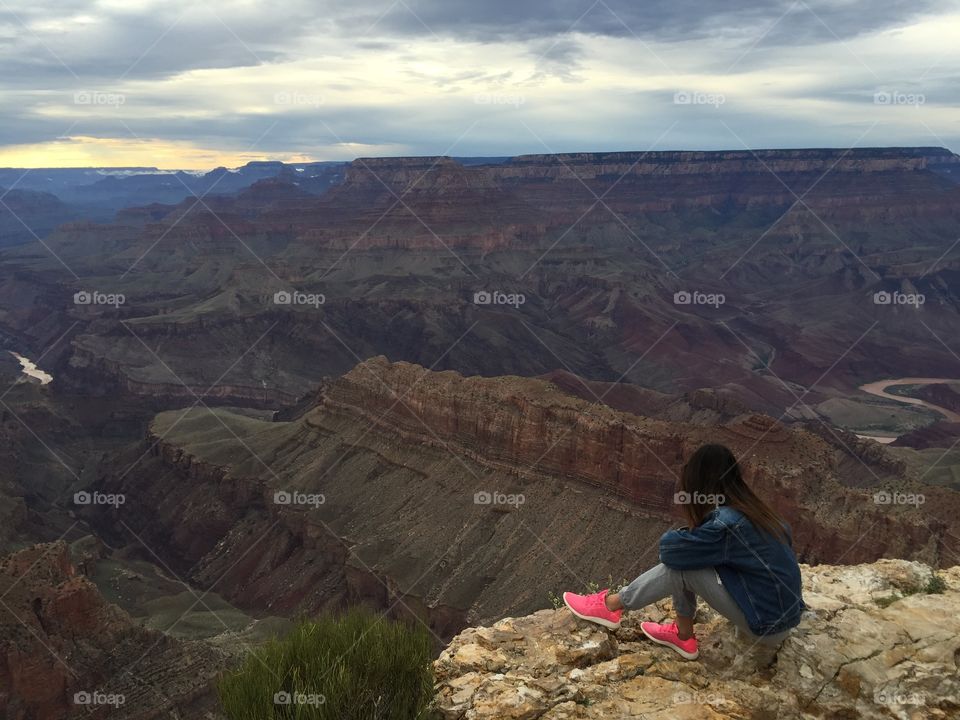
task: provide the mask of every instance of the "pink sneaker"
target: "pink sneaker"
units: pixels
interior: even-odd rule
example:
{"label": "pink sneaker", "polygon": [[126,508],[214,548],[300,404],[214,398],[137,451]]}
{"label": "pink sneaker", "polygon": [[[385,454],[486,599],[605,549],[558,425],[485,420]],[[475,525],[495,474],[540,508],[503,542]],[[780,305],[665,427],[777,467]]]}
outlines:
{"label": "pink sneaker", "polygon": [[619,628],[623,610],[613,611],[608,610],[605,604],[605,598],[609,591],[606,589],[590,595],[581,595],[569,592],[563,592],[563,601],[573,614],[579,618],[593,622],[609,629],[615,630]]}
{"label": "pink sneaker", "polygon": [[679,639],[676,623],[662,624],[650,622],[642,622],[640,626],[645,635],[654,642],[672,648],[685,659],[692,660],[696,659],[699,654],[697,641],[695,637],[684,640]]}

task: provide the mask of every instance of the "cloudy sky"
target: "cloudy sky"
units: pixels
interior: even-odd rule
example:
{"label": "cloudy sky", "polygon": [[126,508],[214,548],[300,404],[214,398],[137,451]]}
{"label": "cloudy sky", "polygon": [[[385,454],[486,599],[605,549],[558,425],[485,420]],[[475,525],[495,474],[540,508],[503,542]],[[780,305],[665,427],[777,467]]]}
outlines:
{"label": "cloudy sky", "polygon": [[320,160],[382,155],[493,155],[600,150],[918,145],[960,147],[960,0],[728,0],[351,0],[347,2],[184,0],[0,0],[0,167],[140,165],[192,169],[239,165],[253,159]]}

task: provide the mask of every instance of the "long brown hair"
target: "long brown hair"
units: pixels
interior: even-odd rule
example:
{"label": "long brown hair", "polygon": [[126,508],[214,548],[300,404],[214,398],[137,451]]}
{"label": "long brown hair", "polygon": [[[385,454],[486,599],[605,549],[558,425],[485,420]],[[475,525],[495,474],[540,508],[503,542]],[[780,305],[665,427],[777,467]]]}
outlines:
{"label": "long brown hair", "polygon": [[684,466],[678,484],[677,502],[682,503],[690,528],[698,527],[716,506],[723,505],[736,509],[746,516],[757,530],[763,531],[782,542],[788,542],[786,525],[782,518],[755,494],[744,481],[737,461],[731,450],[725,446],[717,444],[706,444],[696,450]]}

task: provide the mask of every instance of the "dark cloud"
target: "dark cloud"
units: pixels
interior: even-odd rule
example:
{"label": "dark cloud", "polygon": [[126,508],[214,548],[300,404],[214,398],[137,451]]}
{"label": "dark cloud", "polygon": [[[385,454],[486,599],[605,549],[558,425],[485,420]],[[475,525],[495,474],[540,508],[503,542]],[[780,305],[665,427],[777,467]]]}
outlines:
{"label": "dark cloud", "polygon": [[527,82],[535,82],[545,77],[554,76],[569,81],[576,79],[576,71],[580,67],[584,53],[581,44],[573,38],[566,36],[561,36],[556,38],[538,41],[531,43],[529,54],[535,57],[535,74]]}
{"label": "dark cloud", "polygon": [[[722,37],[735,39],[746,48],[844,39],[900,24],[935,7],[933,0],[875,2],[868,0],[838,3],[834,0],[744,0],[713,4],[698,0],[546,0],[517,2],[512,0],[358,0],[352,3],[293,0],[278,7],[270,3],[257,4],[165,2],[134,11],[92,9],[87,2],[43,0],[31,3],[11,1],[0,6],[0,61],[6,69],[2,83],[34,83],[44,88],[73,72],[83,80],[106,80],[121,76],[155,78],[192,69],[237,67],[275,61],[293,53],[324,52],[324,39],[332,37],[353,42],[357,49],[375,51],[390,48],[391,39],[440,37],[484,41],[528,41],[534,55],[543,47],[543,73],[567,75],[576,69],[578,50],[567,34],[574,32],[616,37],[638,37],[650,42]],[[50,22],[63,21],[64,28],[50,27]],[[91,22],[70,22],[86,15]]]}
{"label": "dark cloud", "polygon": [[[350,14],[337,13],[333,15],[342,26],[348,25],[354,29],[373,26],[375,34],[394,32],[404,35],[438,34],[478,40],[527,39],[557,36],[573,31],[620,37],[638,36],[648,40],[669,41],[723,35],[735,36],[773,27],[766,41],[799,43],[836,37],[843,39],[901,24],[914,17],[944,5],[930,0],[899,0],[838,2],[834,0],[741,0],[709,3],[702,0],[541,0],[536,2],[509,0],[385,0],[355,3]],[[758,39],[755,32],[750,41]]]}
{"label": "dark cloud", "polygon": [[[898,70],[898,77],[875,77],[850,55],[849,65],[795,90],[776,88],[778,99],[864,103],[864,122],[821,117],[816,125],[776,108],[744,110],[732,96],[720,114],[712,107],[676,107],[671,92],[594,91],[579,82],[600,37],[637,39],[636,71],[674,72],[667,64],[694,75],[725,74],[733,63],[737,73],[778,67],[789,50],[796,65],[819,60],[818,46],[904,25],[923,14],[957,7],[957,1],[779,0],[732,0],[726,3],[691,0],[388,0],[254,2],[162,0],[145,7],[91,4],[88,0],[3,0],[0,4],[0,145],[40,143],[62,136],[75,120],[71,134],[110,138],[138,137],[180,141],[229,152],[246,151],[271,124],[277,124],[254,148],[254,152],[314,154],[340,139],[365,145],[404,146],[419,154],[443,153],[474,120],[478,125],[449,153],[498,155],[548,151],[519,121],[520,117],[556,151],[646,149],[674,120],[679,124],[658,148],[729,148],[738,144],[717,120],[722,116],[755,146],[843,145],[856,139],[874,115],[884,122],[895,113],[874,113],[872,94],[884,90],[924,93],[928,104],[957,102],[956,68]],[[318,94],[356,90],[365,84],[363,61],[390,52],[399,70],[442,98],[404,102],[402,87],[388,98],[362,97],[357,106],[279,107],[268,98],[245,95],[242,88],[224,88],[224,96],[162,95],[152,83],[187,71],[246,67],[304,59],[344,61],[345,74]],[[508,69],[492,54],[489,66],[451,66],[446,74],[435,72],[436,57],[419,67],[419,41],[436,37],[449,41],[510,42],[510,46],[489,46],[491,53],[506,47],[533,62],[533,72]],[[473,104],[473,90],[460,98],[462,87],[523,93],[558,77],[588,100],[589,113],[579,113],[559,99],[553,107],[524,97],[522,107],[509,103]],[[125,93],[122,108],[79,108],[71,102],[72,93],[85,90]],[[920,122],[895,136],[898,143],[938,144]],[[224,98],[228,92],[246,107],[232,108]],[[954,142],[960,131],[956,125],[943,142]],[[259,104],[267,108],[259,114],[248,109]]]}
{"label": "dark cloud", "polygon": [[324,22],[312,10],[285,2],[283,14],[268,5],[237,10],[226,3],[166,3],[137,11],[91,10],[88,3],[71,7],[42,0],[21,11],[4,12],[0,4],[0,37],[11,33],[17,40],[0,44],[0,59],[5,71],[0,83],[32,84],[37,88],[46,88],[63,81],[102,82],[124,78],[156,79],[189,70],[242,67],[280,60],[301,39],[315,33]]}
{"label": "dark cloud", "polygon": [[55,117],[35,116],[26,106],[12,107],[9,103],[5,103],[0,114],[0,146],[6,145],[29,144],[51,142],[64,135],[70,128],[72,120]]}

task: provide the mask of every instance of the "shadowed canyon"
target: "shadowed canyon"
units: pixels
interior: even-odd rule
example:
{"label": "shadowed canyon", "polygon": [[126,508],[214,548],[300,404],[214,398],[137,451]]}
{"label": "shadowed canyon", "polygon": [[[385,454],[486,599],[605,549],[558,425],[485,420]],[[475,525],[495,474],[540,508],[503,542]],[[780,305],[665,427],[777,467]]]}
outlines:
{"label": "shadowed canyon", "polygon": [[[236,171],[179,177],[183,193],[154,177],[85,181],[64,172],[45,196],[28,186],[7,211],[44,216],[35,239],[9,234],[0,253],[0,475],[3,615],[0,706],[17,719],[74,717],[68,698],[93,683],[112,684],[131,701],[111,717],[143,718],[216,711],[210,681],[246,649],[305,615],[362,604],[398,618],[418,617],[443,644],[471,626],[535,612],[575,580],[612,584],[655,563],[659,536],[682,521],[675,496],[679,469],[701,443],[723,442],[739,455],[748,481],[791,521],[800,562],[844,567],[898,558],[905,568],[951,568],[960,553],[960,346],[960,157],[940,147],[742,151],[585,153],[489,158],[415,157],[362,158],[346,163],[256,163]],[[84,670],[72,675],[50,659],[45,644]],[[142,661],[147,680],[138,688],[126,668]],[[458,659],[444,683],[476,669]],[[447,718],[467,711],[445,695]],[[567,701],[555,693],[537,712]]]}

